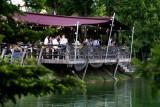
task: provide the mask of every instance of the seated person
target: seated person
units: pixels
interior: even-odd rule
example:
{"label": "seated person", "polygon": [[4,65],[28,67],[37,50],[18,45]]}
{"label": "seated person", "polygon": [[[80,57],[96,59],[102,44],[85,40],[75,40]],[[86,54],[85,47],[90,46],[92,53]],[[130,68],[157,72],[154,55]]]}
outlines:
{"label": "seated person", "polygon": [[96,40],[93,40],[93,46],[99,46],[100,44],[98,39],[94,39]]}

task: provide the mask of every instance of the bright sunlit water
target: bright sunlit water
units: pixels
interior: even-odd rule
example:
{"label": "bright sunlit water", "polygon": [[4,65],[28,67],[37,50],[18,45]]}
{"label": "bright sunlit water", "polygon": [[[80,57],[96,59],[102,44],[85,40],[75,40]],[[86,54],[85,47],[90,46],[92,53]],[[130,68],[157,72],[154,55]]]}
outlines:
{"label": "bright sunlit water", "polygon": [[14,104],[10,103],[6,104],[6,107],[160,107],[160,93],[158,93],[158,90],[154,89],[153,91],[153,86],[151,82],[143,79],[139,79],[135,80],[128,80],[115,83],[116,82],[100,82],[87,84],[87,92],[83,94],[72,92],[68,93],[65,95],[53,95],[36,98],[37,97],[30,96],[24,97],[19,100],[18,100],[17,104]]}

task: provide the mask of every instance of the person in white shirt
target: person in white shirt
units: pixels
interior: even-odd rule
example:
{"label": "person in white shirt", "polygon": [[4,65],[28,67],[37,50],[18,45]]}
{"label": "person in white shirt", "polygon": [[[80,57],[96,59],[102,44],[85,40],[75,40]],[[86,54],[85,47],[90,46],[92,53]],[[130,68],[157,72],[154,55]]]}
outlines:
{"label": "person in white shirt", "polygon": [[64,36],[66,35],[62,35],[62,37],[60,39],[60,45],[67,45],[68,41],[68,39]]}
{"label": "person in white shirt", "polygon": [[47,36],[44,40],[44,45],[48,45],[49,43],[49,36]]}
{"label": "person in white shirt", "polygon": [[89,46],[89,42],[88,38],[85,38],[83,42],[83,44]]}
{"label": "person in white shirt", "polygon": [[109,38],[108,45],[108,46],[112,46],[112,38]]}
{"label": "person in white shirt", "polygon": [[93,46],[99,46],[100,45],[99,40],[95,39],[93,42]]}
{"label": "person in white shirt", "polygon": [[53,38],[52,39],[53,48],[56,49],[54,50],[58,49],[59,41],[58,43],[57,37]]}

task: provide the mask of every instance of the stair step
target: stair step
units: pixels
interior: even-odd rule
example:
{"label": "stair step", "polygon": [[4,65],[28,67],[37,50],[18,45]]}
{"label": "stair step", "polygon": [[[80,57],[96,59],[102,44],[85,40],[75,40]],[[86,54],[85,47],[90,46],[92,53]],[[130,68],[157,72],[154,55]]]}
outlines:
{"label": "stair step", "polygon": [[134,72],[133,67],[128,63],[119,63],[119,66],[126,72]]}

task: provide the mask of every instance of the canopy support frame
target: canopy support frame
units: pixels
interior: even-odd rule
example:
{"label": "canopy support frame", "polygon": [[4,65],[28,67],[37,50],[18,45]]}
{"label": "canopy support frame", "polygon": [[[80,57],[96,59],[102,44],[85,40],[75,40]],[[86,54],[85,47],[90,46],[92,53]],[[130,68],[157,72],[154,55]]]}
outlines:
{"label": "canopy support frame", "polygon": [[109,38],[107,46],[106,54],[105,58],[105,62],[106,62],[107,56],[108,55],[109,43],[111,38],[113,27],[115,17],[115,13],[114,12],[112,19],[111,27],[110,31]]}

